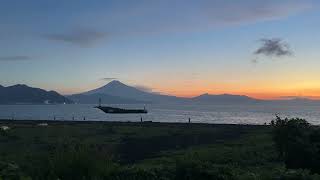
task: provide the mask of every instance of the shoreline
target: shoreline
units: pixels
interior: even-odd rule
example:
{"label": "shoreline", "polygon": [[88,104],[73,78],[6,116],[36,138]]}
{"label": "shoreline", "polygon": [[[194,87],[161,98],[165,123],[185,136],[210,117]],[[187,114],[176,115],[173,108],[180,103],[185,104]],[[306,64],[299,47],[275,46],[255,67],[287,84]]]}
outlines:
{"label": "shoreline", "polygon": [[88,124],[99,124],[120,125],[131,125],[135,126],[140,125],[163,126],[200,126],[208,127],[223,126],[245,126],[258,127],[262,127],[264,126],[269,127],[269,125],[267,124],[247,124],[217,123],[208,123],[190,122],[192,123],[184,122],[163,122],[143,121],[144,122],[136,121],[137,122],[131,121],[98,121],[92,120],[94,121],[88,120],[20,120],[4,119],[0,119],[0,124],[32,124],[37,125],[43,123],[51,124],[56,125],[61,125],[66,124],[64,125],[79,124],[83,124],[81,125]]}

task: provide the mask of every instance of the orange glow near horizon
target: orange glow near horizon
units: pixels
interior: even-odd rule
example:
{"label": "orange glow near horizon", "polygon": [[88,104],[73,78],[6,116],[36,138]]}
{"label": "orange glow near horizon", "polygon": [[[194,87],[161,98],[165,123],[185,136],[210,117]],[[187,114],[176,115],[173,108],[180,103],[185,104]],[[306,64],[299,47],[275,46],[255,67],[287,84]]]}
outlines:
{"label": "orange glow near horizon", "polygon": [[286,93],[282,92],[276,93],[274,92],[270,93],[264,92],[266,93],[256,92],[219,92],[211,91],[213,92],[207,91],[199,91],[201,92],[187,93],[163,93],[165,94],[172,95],[180,97],[184,97],[189,98],[195,97],[206,93],[213,95],[227,94],[240,95],[244,95],[252,98],[266,100],[286,99],[297,98],[306,98],[316,100],[320,100],[320,94],[313,94],[305,93],[301,94],[293,93]]}
{"label": "orange glow near horizon", "polygon": [[[166,95],[171,95],[179,97],[183,97],[190,98],[198,96],[206,93],[214,95],[224,94],[243,95],[258,99],[267,100],[284,99],[288,98],[289,100],[291,96],[293,98],[295,97],[312,99],[316,100],[320,100],[320,92],[313,93],[308,91],[303,92],[305,93],[287,92],[251,92],[231,91],[224,91],[226,92],[220,91],[214,91],[206,90],[192,91],[188,92],[176,90],[175,91],[171,90],[167,91],[162,91],[161,94]],[[85,92],[86,91],[81,91],[81,89],[67,89],[65,90],[60,92],[65,95],[69,95],[74,94]],[[89,90],[91,89],[86,89]]]}
{"label": "orange glow near horizon", "polygon": [[[316,99],[320,100],[320,83],[319,79],[320,75],[318,68],[320,66],[320,62],[312,56],[308,57],[297,56],[289,61],[266,61],[253,65],[249,62],[245,61],[236,65],[228,61],[216,63],[213,67],[208,64],[196,64],[191,68],[185,67],[185,64],[168,66],[166,69],[159,69],[155,68],[149,71],[131,71],[123,75],[124,77],[115,79],[129,86],[135,87],[140,86],[152,91],[167,95],[172,95],[180,97],[194,97],[206,93],[216,95],[221,94],[245,95],[253,98],[262,99],[276,99],[303,98]],[[81,81],[77,79],[68,81],[68,83],[50,84],[45,84],[46,89],[53,89],[63,94],[75,94],[85,92],[105,85],[111,81],[102,81],[99,79],[102,75],[92,77],[88,77]],[[309,66],[305,61],[314,62],[314,66]]]}
{"label": "orange glow near horizon", "polygon": [[[165,95],[172,95],[180,97],[189,97],[187,98],[198,96],[206,93],[214,95],[221,94],[244,95],[258,99],[266,99],[268,100],[277,99],[304,98],[315,99],[320,100],[320,85],[317,80],[301,81],[300,83],[296,83],[292,81],[286,80],[267,80],[251,81],[227,82],[212,82],[209,80],[198,80],[186,81],[174,79],[172,80],[164,79],[159,79],[155,80],[146,80],[145,83],[149,87],[155,92],[159,92]],[[106,82],[98,82],[94,83],[88,84],[86,86],[82,86],[59,89],[57,91],[65,95],[74,94],[85,92],[102,86],[106,84]],[[126,84],[133,87],[139,83],[132,82],[123,82]]]}
{"label": "orange glow near horizon", "polygon": [[220,94],[224,94],[245,95],[253,98],[260,99],[270,100],[275,99],[288,99],[297,97],[298,98],[304,98],[320,100],[320,87],[316,86],[293,86],[295,85],[287,86],[282,86],[278,84],[270,85],[265,84],[265,85],[232,85],[223,84],[211,86],[207,85],[202,86],[198,84],[194,86],[178,86],[167,88],[166,87],[157,89],[158,92],[163,92],[163,94],[167,94],[176,96],[181,97],[193,97],[201,95],[206,93],[215,95]]}
{"label": "orange glow near horizon", "polygon": [[[166,86],[160,84],[153,89],[154,92],[159,92],[165,95],[172,95],[180,97],[189,97],[187,98],[198,96],[206,93],[214,95],[222,94],[245,95],[253,98],[270,100],[275,99],[283,99],[292,97],[292,98],[296,97],[313,99],[320,100],[320,86],[310,86],[312,85],[304,86],[293,85],[289,86],[280,86],[279,84],[267,85],[268,84],[260,85],[259,84],[253,85],[240,85],[238,84],[234,85],[219,83],[219,85],[208,85],[205,83],[200,83],[194,82],[192,86],[185,84],[178,84],[172,83]],[[103,85],[95,83],[81,88],[80,87],[74,88],[66,88],[58,90],[57,91],[65,95],[75,94],[85,92]]]}
{"label": "orange glow near horizon", "polygon": [[[309,98],[310,99],[320,100],[320,89],[306,89],[286,90],[288,91],[282,90],[277,91],[273,90],[266,90],[265,92],[257,90],[253,90],[247,89],[248,90],[233,88],[235,89],[221,88],[216,88],[213,90],[210,88],[190,87],[188,88],[179,88],[175,89],[173,88],[167,89],[168,88],[159,89],[155,92],[160,92],[161,94],[168,95],[172,95],[180,97],[185,97],[189,98],[198,96],[206,93],[214,95],[224,94],[243,95],[258,99],[270,100],[277,99],[283,99],[293,97]],[[66,95],[74,94],[83,92],[91,90],[89,86],[84,89],[80,88],[73,88],[65,89],[59,92]]]}

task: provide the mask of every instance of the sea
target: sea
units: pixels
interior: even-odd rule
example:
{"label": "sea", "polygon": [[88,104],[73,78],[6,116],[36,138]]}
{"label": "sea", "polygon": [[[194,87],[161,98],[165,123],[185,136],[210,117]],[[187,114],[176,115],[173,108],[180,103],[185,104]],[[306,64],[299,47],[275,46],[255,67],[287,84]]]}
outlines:
{"label": "sea", "polygon": [[288,105],[268,103],[268,104],[231,105],[203,105],[181,104],[150,104],[146,105],[140,104],[122,105],[124,104],[112,105],[109,106],[124,108],[136,108],[140,109],[145,107],[148,111],[148,114],[107,114],[98,109],[94,108],[95,105],[87,105],[73,104],[69,105],[65,104],[57,105],[0,105],[0,119],[25,120],[50,120],[73,121],[110,121],[133,122],[137,122],[141,120],[145,121],[164,122],[187,123],[190,117],[191,122],[196,123],[234,124],[267,124],[277,116],[293,118],[297,117],[306,119],[310,123],[316,125],[320,125],[320,105]]}

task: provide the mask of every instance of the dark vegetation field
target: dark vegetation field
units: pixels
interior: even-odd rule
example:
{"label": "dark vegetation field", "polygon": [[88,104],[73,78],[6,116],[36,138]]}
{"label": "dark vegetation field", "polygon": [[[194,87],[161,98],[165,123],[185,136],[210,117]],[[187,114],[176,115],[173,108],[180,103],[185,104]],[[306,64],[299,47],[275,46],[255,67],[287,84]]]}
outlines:
{"label": "dark vegetation field", "polygon": [[[279,141],[287,141],[290,130],[280,136],[276,134],[280,128],[287,127],[285,123],[280,127],[281,118],[271,126],[237,125],[180,124],[154,123],[70,122],[41,122],[46,124],[39,125],[40,122],[28,121],[1,121],[0,126],[9,126],[9,130],[0,130],[0,179],[51,180],[83,180],[87,179],[98,180],[102,179],[129,180],[178,180],[241,179],[245,180],[268,179],[320,179],[316,170],[309,167],[295,167],[288,169],[288,163],[285,154],[290,154],[286,148],[280,154]],[[315,150],[313,153],[320,153]]]}

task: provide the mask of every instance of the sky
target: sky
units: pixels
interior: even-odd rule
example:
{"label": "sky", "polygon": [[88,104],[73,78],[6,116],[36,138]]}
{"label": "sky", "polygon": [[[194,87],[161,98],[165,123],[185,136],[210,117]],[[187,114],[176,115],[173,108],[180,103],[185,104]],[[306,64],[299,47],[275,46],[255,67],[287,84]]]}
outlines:
{"label": "sky", "polygon": [[320,2],[315,0],[267,0],[244,0],[240,1],[228,0],[70,0],[30,0],[26,1],[16,0],[1,0],[0,5],[0,85],[7,86],[18,84],[24,84],[49,90],[55,90],[63,94],[72,94],[82,92],[99,87],[113,80],[117,80],[144,90],[185,97],[197,96],[204,93],[217,94],[240,94],[262,99],[272,99],[298,97],[305,97],[320,99],[320,6]]}

